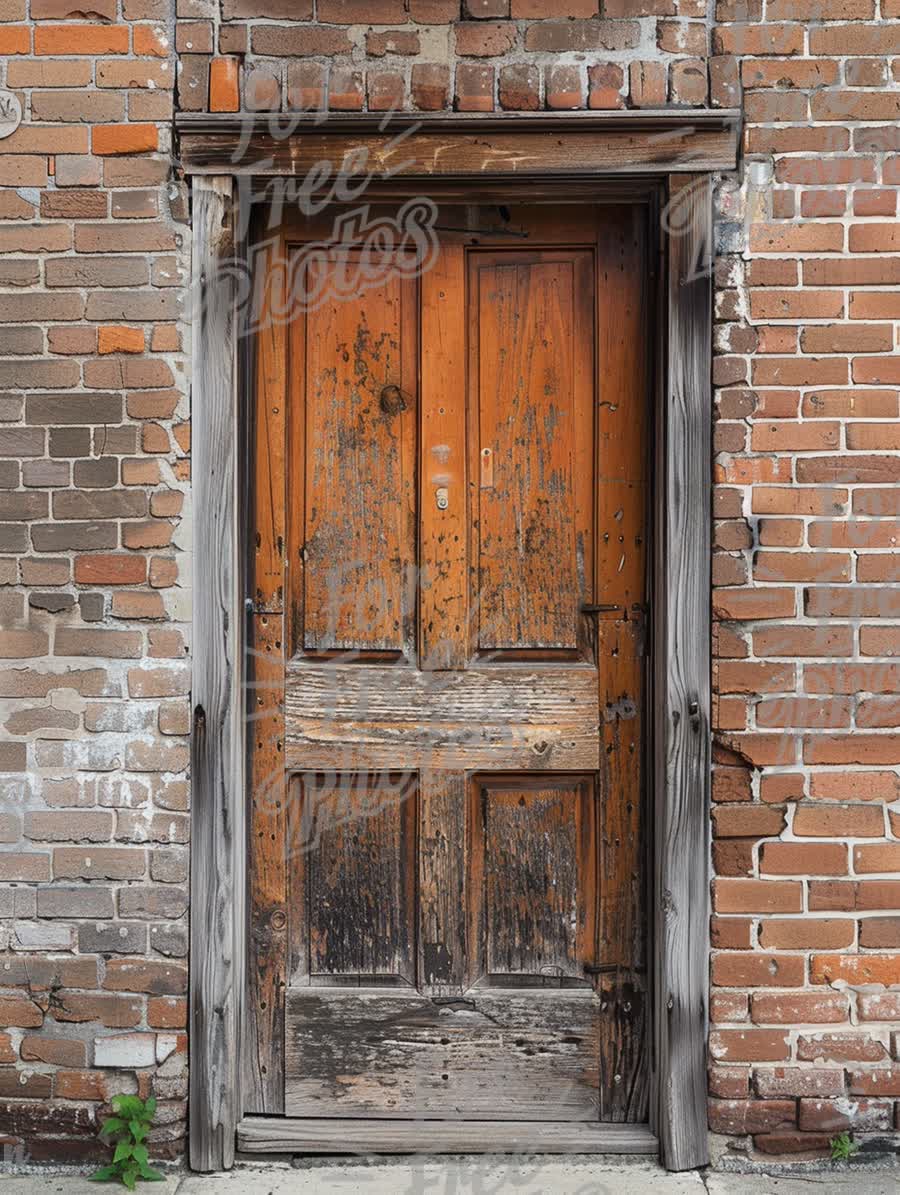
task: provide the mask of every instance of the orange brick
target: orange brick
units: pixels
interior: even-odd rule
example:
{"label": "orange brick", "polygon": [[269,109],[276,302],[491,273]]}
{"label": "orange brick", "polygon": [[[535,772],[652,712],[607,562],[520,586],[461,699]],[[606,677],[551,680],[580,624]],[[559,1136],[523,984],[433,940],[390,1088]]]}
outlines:
{"label": "orange brick", "polygon": [[235,112],[239,110],[239,60],[234,57],[216,57],[211,60],[210,69],[210,112]]}
{"label": "orange brick", "polygon": [[106,156],[141,153],[155,151],[158,147],[158,130],[155,124],[112,124],[103,126],[95,126],[92,130],[92,148],[94,153],[101,156]]}
{"label": "orange brick", "polygon": [[858,874],[871,873],[883,873],[900,872],[900,843],[886,843],[882,844],[869,844],[855,846],[853,852],[855,870]]}
{"label": "orange brick", "polygon": [[158,26],[142,24],[135,24],[133,28],[133,51],[135,55],[167,58],[172,50],[164,29]]}
{"label": "orange brick", "polygon": [[797,808],[792,827],[794,834],[800,837],[880,837],[884,832],[884,823],[881,810],[872,806],[860,805],[837,805],[821,806],[804,804]]}
{"label": "orange brick", "polygon": [[129,28],[125,25],[112,26],[80,24],[64,25],[49,24],[37,26],[35,30],[35,53],[39,55],[71,56],[76,55],[124,54],[129,51]]}
{"label": "orange brick", "polygon": [[900,763],[900,735],[880,734],[862,734],[857,732],[851,734],[808,736],[804,744],[804,762],[812,764],[843,764],[894,765]]}
{"label": "orange brick", "polygon": [[31,30],[29,26],[0,26],[0,56],[26,55],[31,52]]}
{"label": "orange brick", "polygon": [[147,562],[145,557],[129,553],[119,554],[97,554],[77,556],[75,560],[74,573],[76,583],[92,585],[101,584],[139,584],[146,581],[147,573]]}
{"label": "orange brick", "polygon": [[143,329],[119,326],[105,326],[99,328],[98,343],[98,350],[100,354],[123,353],[140,353],[144,351],[144,334]]}

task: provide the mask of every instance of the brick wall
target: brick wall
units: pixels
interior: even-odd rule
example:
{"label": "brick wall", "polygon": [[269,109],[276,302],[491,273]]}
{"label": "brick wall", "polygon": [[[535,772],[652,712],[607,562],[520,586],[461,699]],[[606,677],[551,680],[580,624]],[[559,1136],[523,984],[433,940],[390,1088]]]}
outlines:
{"label": "brick wall", "polygon": [[0,1135],[13,1148],[24,1139],[32,1159],[93,1153],[99,1107],[116,1091],[160,1096],[160,1146],[182,1137],[185,1114],[185,1058],[188,669],[184,636],[187,528],[178,524],[188,480],[186,379],[177,303],[189,249],[184,187],[169,186],[175,19],[166,0],[29,0],[0,0],[0,83],[20,96],[25,116],[18,131],[0,143],[0,713],[0,1089]]}
{"label": "brick wall", "polygon": [[335,111],[406,109],[428,111],[454,107],[462,111],[643,107],[706,104],[708,35],[706,0],[604,0],[602,17],[597,0],[371,0],[317,0],[313,20],[313,0],[220,0],[178,0],[178,47],[180,51],[179,105],[187,111],[261,111],[326,107]]}
{"label": "brick wall", "polygon": [[711,1125],[718,1133],[753,1135],[756,1148],[769,1153],[826,1148],[835,1131],[882,1133],[900,1125],[900,786],[900,714],[898,522],[900,356],[895,355],[900,303],[900,227],[896,222],[900,159],[900,4],[873,0],[765,0],[720,0],[714,52],[738,57],[746,126],[747,179],[741,193],[723,192],[717,273],[716,384],[715,722],[718,747],[715,777]]}
{"label": "brick wall", "polygon": [[171,160],[173,100],[182,110],[467,110],[744,104],[748,169],[719,185],[716,354],[716,726],[711,1129],[739,1145],[777,1153],[824,1146],[836,1129],[882,1133],[900,1122],[900,744],[894,729],[900,704],[895,553],[899,370],[893,354],[900,262],[897,215],[899,0],[748,0],[636,0],[315,0],[234,0],[29,0],[0,0],[0,83],[20,95],[26,119],[0,147],[0,761],[0,1141],[25,1142],[32,1158],[87,1156],[105,1100],[121,1089],[160,1098],[159,1146],[177,1152],[184,1125],[189,562],[187,376],[178,306],[189,250],[188,202]]}

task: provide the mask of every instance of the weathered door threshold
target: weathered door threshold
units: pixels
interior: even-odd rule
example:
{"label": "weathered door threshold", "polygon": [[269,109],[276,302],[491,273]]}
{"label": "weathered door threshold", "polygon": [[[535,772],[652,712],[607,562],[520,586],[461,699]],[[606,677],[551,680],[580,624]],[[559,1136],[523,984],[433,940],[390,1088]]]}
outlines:
{"label": "weathered door threshold", "polygon": [[583,1122],[469,1121],[300,1118],[252,1116],[240,1120],[237,1130],[237,1150],[249,1153],[310,1153],[319,1154],[404,1153],[450,1154],[461,1153],[658,1154],[658,1141],[646,1125]]}

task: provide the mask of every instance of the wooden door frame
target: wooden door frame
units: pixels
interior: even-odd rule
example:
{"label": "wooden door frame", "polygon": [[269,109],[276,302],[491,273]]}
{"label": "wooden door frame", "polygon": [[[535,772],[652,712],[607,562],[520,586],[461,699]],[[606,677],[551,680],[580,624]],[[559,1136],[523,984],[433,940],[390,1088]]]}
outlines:
{"label": "wooden door frame", "polygon": [[[468,200],[584,199],[658,196],[669,218],[661,220],[658,337],[651,347],[658,361],[652,476],[656,476],[652,565],[653,664],[650,714],[652,821],[654,826],[651,1129],[659,1139],[662,1162],[674,1171],[706,1164],[709,919],[711,391],[711,174],[736,166],[739,118],[736,112],[537,113],[527,117],[447,116],[405,121],[412,128],[402,147],[410,172],[392,178],[379,118],[360,116],[312,123],[275,138],[262,118],[181,116],[181,160],[193,177],[192,379],[194,551],[192,727],[189,1164],[201,1172],[231,1168],[242,1113],[241,1072],[244,981],[248,946],[245,801],[246,761],[243,696],[245,515],[248,484],[247,428],[250,383],[238,312],[241,212],[252,191],[236,177],[299,173],[305,160],[329,159],[340,169],[348,151],[364,143],[375,172],[372,191],[384,197],[413,193]],[[243,137],[258,157],[240,164],[235,149]]]}

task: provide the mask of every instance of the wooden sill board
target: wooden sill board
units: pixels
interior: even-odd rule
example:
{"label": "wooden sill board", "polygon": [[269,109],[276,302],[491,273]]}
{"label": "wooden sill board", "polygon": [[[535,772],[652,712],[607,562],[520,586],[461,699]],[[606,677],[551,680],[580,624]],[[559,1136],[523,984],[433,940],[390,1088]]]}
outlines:
{"label": "wooden sill board", "polygon": [[658,1154],[658,1141],[646,1125],[578,1122],[430,1121],[413,1120],[297,1118],[253,1116],[240,1120],[237,1130],[237,1150],[249,1153],[301,1153],[347,1155],[377,1153],[475,1154],[480,1153],[535,1153]]}

